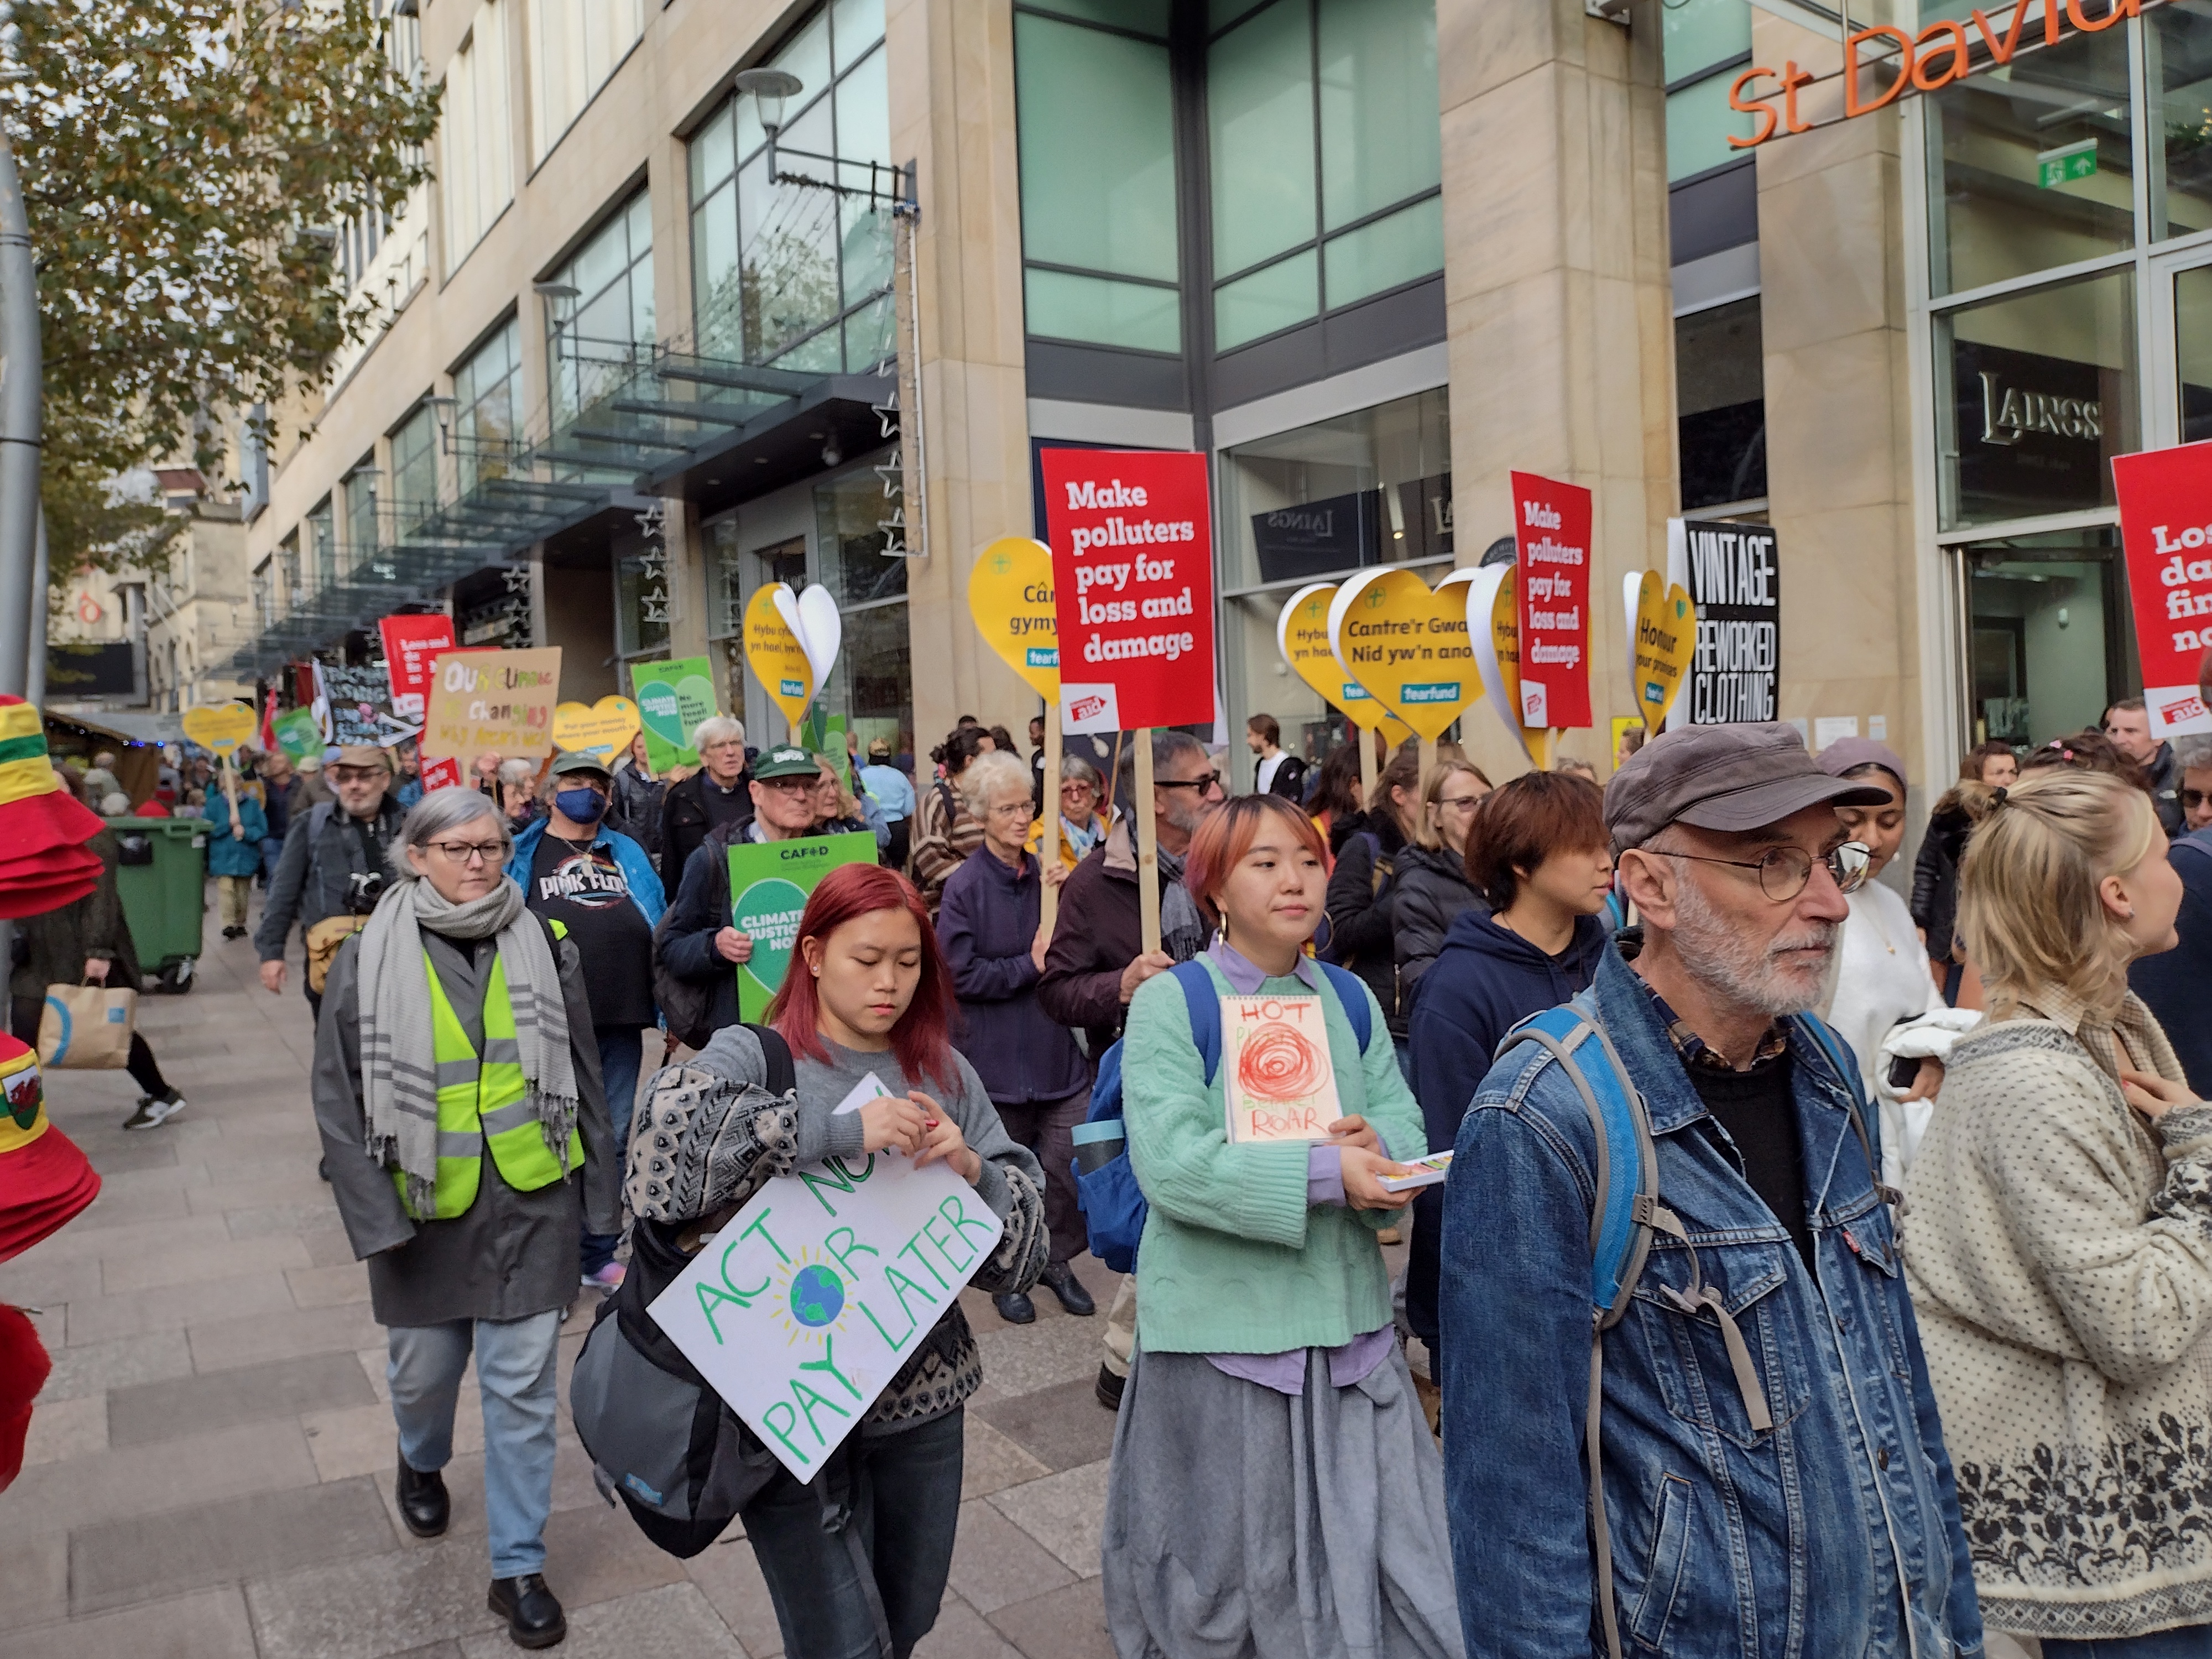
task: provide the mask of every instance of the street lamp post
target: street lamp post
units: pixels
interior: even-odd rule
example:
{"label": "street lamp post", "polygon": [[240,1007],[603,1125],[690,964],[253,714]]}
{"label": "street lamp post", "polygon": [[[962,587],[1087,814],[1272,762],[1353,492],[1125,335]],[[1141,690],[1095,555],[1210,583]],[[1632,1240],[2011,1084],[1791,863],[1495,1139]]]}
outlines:
{"label": "street lamp post", "polygon": [[27,217],[15,159],[4,131],[0,131],[0,692],[21,696],[28,692],[33,618],[43,619],[44,594],[36,591],[42,408],[40,322],[36,279]]}

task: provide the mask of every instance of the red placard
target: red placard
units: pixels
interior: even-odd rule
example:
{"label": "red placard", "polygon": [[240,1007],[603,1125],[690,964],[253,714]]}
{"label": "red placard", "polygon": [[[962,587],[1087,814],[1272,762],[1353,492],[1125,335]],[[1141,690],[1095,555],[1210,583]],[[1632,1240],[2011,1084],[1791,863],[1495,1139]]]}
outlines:
{"label": "red placard", "polygon": [[1201,453],[1048,448],[1042,453],[1048,537],[1053,557],[1064,729],[1079,733],[1211,722],[1215,711],[1211,529],[1206,460]]}
{"label": "red placard", "polygon": [[1517,558],[1516,594],[1522,722],[1530,728],[1587,727],[1591,724],[1589,657],[1592,499],[1589,489],[1515,471],[1510,475]]}
{"label": "red placard", "polygon": [[424,720],[425,702],[433,660],[440,652],[455,649],[456,641],[451,617],[441,614],[397,615],[382,618],[380,628],[387,663],[393,713],[401,720],[419,727]]}
{"label": "red placard", "polygon": [[2116,457],[2112,464],[2147,711],[2154,737],[2212,731],[2212,719],[2198,690],[2198,666],[2212,641],[2212,441]]}

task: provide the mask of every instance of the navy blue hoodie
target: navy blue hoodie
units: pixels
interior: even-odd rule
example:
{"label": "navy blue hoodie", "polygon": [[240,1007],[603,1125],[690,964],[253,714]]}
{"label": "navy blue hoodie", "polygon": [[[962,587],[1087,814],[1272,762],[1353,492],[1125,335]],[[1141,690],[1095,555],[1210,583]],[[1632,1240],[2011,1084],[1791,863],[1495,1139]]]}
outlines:
{"label": "navy blue hoodie", "polygon": [[[1492,1062],[1495,1048],[1510,1028],[1532,1015],[1565,1002],[1591,983],[1609,936],[1598,916],[1579,916],[1568,947],[1556,958],[1497,924],[1486,910],[1465,911],[1453,921],[1434,963],[1418,981],[1408,1028],[1414,1091],[1421,1107],[1431,1146],[1454,1144],[1462,1117]],[[1407,1322],[1435,1354],[1438,1322],[1437,1307],[1443,1188],[1429,1186],[1418,1193],[1407,1289]]]}

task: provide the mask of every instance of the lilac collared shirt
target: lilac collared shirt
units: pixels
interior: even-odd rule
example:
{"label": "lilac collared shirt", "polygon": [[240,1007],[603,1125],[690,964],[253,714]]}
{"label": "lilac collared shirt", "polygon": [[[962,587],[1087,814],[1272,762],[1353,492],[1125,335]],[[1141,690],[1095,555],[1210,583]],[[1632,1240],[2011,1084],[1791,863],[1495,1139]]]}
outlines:
{"label": "lilac collared shirt", "polygon": [[[1274,1354],[1219,1353],[1207,1355],[1208,1361],[1224,1374],[1265,1386],[1294,1398],[1303,1395],[1307,1350],[1295,1349]],[[1327,1352],[1332,1386],[1352,1387],[1383,1363],[1395,1344],[1395,1328],[1388,1323]],[[1319,1143],[1309,1148],[1308,1204],[1342,1206],[1345,1202],[1340,1147]],[[1244,996],[1256,994],[1268,975],[1218,937],[1207,952],[1234,991]],[[1318,996],[1322,992],[1321,975],[1312,959],[1300,953],[1292,975]]]}

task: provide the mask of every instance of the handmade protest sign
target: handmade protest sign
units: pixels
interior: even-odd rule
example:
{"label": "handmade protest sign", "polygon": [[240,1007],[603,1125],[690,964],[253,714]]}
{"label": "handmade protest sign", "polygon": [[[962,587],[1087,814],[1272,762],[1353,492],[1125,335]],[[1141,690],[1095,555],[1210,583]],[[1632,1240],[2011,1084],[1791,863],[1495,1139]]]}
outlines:
{"label": "handmade protest sign", "polygon": [[424,719],[432,665],[437,654],[453,649],[457,643],[451,617],[442,613],[418,615],[394,615],[381,619],[379,627],[386,659],[391,710],[401,723],[419,728]]}
{"label": "handmade protest sign", "polygon": [[1317,581],[1297,590],[1284,607],[1278,622],[1278,645],[1287,665],[1320,696],[1364,732],[1381,728],[1393,747],[1414,733],[1389,711],[1339,661],[1329,643],[1328,616],[1339,585]]}
{"label": "handmade protest sign", "polygon": [[629,699],[610,695],[590,705],[577,701],[557,703],[554,713],[553,738],[555,747],[564,751],[585,753],[610,763],[628,746],[640,727],[638,707]]}
{"label": "handmade protest sign", "polygon": [[1697,617],[1696,645],[1686,678],[1687,695],[1677,700],[1668,725],[1771,722],[1778,718],[1779,650],[1778,546],[1775,532],[1765,526],[1730,522],[1668,520],[1669,581],[1685,586]]}
{"label": "handmade protest sign", "polygon": [[1199,453],[1046,448],[1040,457],[1053,567],[1063,730],[1075,732],[1110,732],[1212,721],[1215,703],[1211,530],[1206,456]]}
{"label": "handmade protest sign", "polygon": [[1696,644],[1696,612],[1685,589],[1679,584],[1667,585],[1655,571],[1628,574],[1624,579],[1623,592],[1630,681],[1647,735],[1657,735],[1674,700]]}
{"label": "handmade protest sign", "polygon": [[919,1168],[902,1154],[889,1150],[850,1161],[839,1158],[768,1182],[647,1308],[653,1320],[798,1480],[808,1482],[855,1426],[997,1246],[1004,1228],[975,1190],[940,1160]]}
{"label": "handmade protest sign", "polygon": [[529,649],[447,653],[434,659],[422,743],[423,755],[471,760],[487,750],[505,757],[534,759],[546,756],[552,745],[552,715],[558,697],[561,647],[537,647]]}
{"label": "handmade protest sign", "polygon": [[1589,633],[1592,496],[1583,487],[1516,471],[1510,474],[1516,548],[1521,721],[1522,726],[1557,729],[1590,726]]}
{"label": "handmade protest sign", "polygon": [[981,637],[1006,664],[1049,702],[1057,701],[1060,689],[1058,621],[1050,549],[1031,538],[1007,537],[994,541],[981,550],[971,572],[968,592],[971,617]]}
{"label": "handmade protest sign", "polygon": [[187,708],[181,718],[185,738],[220,757],[228,757],[253,737],[257,726],[252,709],[242,702],[232,701]]}
{"label": "handmade protest sign", "polygon": [[386,746],[414,735],[417,726],[398,720],[389,705],[390,681],[385,671],[369,667],[325,666],[323,682],[330,710],[333,743],[343,745]]}
{"label": "handmade protest sign", "polygon": [[2198,669],[2205,649],[2212,641],[2212,441],[2115,458],[2112,465],[2147,710],[2153,736],[2161,738],[2212,731],[2212,716],[2198,690]]}
{"label": "handmade protest sign", "polygon": [[1335,1082],[1322,1004],[1319,996],[1228,996],[1221,998],[1226,1134],[1231,1143],[1260,1140],[1314,1140],[1328,1139],[1328,1126],[1343,1116]]}
{"label": "handmade protest sign", "polygon": [[762,843],[738,842],[728,847],[732,925],[753,941],[750,960],[736,966],[740,1019],[758,1022],[781,985],[795,947],[799,927],[807,899],[826,872],[844,864],[874,864],[878,852],[872,833],[851,833]]}
{"label": "handmade protest sign", "polygon": [[1340,665],[1391,714],[1425,740],[1436,740],[1483,690],[1468,639],[1465,592],[1476,573],[1454,570],[1433,591],[1417,573],[1401,567],[1375,571],[1341,586],[1329,605],[1328,641]]}
{"label": "handmade protest sign", "polygon": [[777,602],[779,593],[790,599],[789,589],[782,583],[769,583],[757,589],[745,609],[743,640],[748,665],[795,732],[817,687],[806,651]]}
{"label": "handmade protest sign", "polygon": [[697,766],[701,758],[690,744],[695,726],[718,712],[711,659],[701,656],[632,665],[631,682],[647,748],[648,764],[656,774],[678,765]]}

